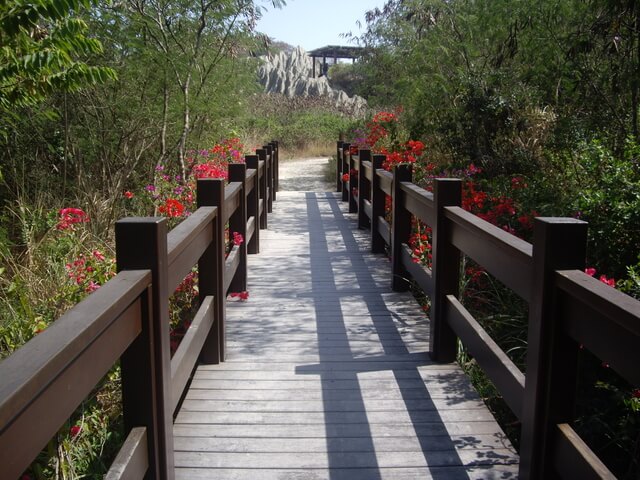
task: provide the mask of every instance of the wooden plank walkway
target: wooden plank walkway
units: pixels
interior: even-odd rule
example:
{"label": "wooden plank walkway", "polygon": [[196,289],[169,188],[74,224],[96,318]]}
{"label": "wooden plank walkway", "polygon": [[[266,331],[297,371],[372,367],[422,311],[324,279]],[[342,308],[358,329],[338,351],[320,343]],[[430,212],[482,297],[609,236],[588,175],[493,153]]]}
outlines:
{"label": "wooden plank walkway", "polygon": [[390,290],[389,263],[382,255],[370,255],[368,233],[356,229],[354,216],[345,213],[346,206],[335,193],[279,192],[267,231],[261,231],[261,255],[250,256],[249,301],[228,303],[228,360],[222,365],[199,367],[174,424],[177,479],[269,480],[496,479],[517,478],[517,455],[457,364],[432,364],[428,356],[428,325],[422,312],[409,293],[395,293]]}

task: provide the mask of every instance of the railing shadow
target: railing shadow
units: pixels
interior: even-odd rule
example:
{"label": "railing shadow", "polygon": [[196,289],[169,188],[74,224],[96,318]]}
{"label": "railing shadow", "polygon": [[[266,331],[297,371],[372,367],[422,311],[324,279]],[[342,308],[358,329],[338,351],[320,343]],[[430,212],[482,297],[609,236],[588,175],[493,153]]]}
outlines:
{"label": "railing shadow", "polygon": [[[319,374],[322,390],[330,480],[362,478],[374,480],[384,478],[384,468],[397,467],[427,468],[432,479],[468,478],[465,468],[487,466],[513,462],[513,455],[506,455],[491,449],[500,445],[502,438],[480,438],[462,431],[452,439],[432,397],[429,388],[439,391],[438,403],[449,407],[479,400],[466,381],[445,367],[436,377],[428,376],[428,388],[419,368],[433,364],[427,355],[428,331],[424,336],[424,343],[407,345],[399,329],[426,328],[426,326],[403,325],[400,312],[408,306],[392,303],[391,296],[378,286],[385,280],[376,277],[364,257],[350,255],[351,263],[349,270],[337,271],[330,260],[369,247],[354,235],[352,222],[344,215],[334,194],[306,193],[310,251],[311,291],[316,317],[319,364],[296,367],[296,374]],[[384,408],[366,409],[371,397],[400,399],[405,407],[405,411],[389,411]],[[335,240],[329,237],[323,221],[323,213],[329,217],[342,246],[342,253],[333,249]],[[360,350],[349,333],[379,339],[378,349],[372,349],[372,342]],[[350,315],[370,317],[372,323],[366,327],[359,325],[356,332],[349,324]],[[409,452],[416,450],[408,438],[416,438],[424,459],[418,462]],[[515,478],[515,474],[504,472],[493,474],[488,470],[483,478]],[[354,287],[344,289],[342,283],[346,274],[355,276]],[[347,301],[359,305],[347,312],[342,308]],[[370,372],[379,372],[378,380],[365,380]],[[341,364],[339,377],[333,368],[338,360]],[[328,202],[329,210],[321,210],[319,202]],[[361,382],[370,382],[370,388],[363,390]],[[455,409],[448,408],[446,415],[456,415]],[[393,415],[396,420],[387,423],[386,415]],[[460,451],[465,451],[465,462],[460,458]],[[356,478],[354,468],[360,469]],[[323,334],[330,331],[330,339]],[[474,422],[474,418],[460,420]]]}

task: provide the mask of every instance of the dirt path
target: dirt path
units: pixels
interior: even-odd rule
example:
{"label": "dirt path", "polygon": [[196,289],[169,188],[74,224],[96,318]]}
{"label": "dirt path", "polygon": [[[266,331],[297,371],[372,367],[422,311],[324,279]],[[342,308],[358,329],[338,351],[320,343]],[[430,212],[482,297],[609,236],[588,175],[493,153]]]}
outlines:
{"label": "dirt path", "polygon": [[328,167],[328,157],[315,158],[284,160],[280,160],[279,181],[279,186],[281,191],[307,191],[320,192],[331,191],[335,188],[332,182],[328,182],[325,178],[325,172]]}

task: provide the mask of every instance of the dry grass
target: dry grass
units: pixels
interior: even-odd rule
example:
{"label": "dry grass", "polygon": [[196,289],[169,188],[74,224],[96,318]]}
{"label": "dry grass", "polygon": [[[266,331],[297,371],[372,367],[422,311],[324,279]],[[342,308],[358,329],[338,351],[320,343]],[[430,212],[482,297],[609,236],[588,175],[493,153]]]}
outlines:
{"label": "dry grass", "polygon": [[336,148],[336,142],[311,142],[301,147],[293,149],[282,148],[280,152],[280,159],[283,160],[298,159],[311,158],[326,157],[328,158],[335,154]]}

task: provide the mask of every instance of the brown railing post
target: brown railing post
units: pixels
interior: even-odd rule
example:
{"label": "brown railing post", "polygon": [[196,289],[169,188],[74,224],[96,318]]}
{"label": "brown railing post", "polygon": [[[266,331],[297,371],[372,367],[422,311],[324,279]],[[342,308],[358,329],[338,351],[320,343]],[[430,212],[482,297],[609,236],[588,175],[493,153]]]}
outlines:
{"label": "brown railing post", "polygon": [[263,148],[266,152],[266,157],[268,165],[269,164],[267,180],[268,190],[268,200],[267,198],[268,210],[267,208],[268,213],[272,213],[274,196],[274,168],[273,153],[273,149],[271,145],[264,145]]}
{"label": "brown railing post", "polygon": [[246,187],[246,164],[242,163],[236,164],[229,164],[229,182],[239,182],[242,184],[241,191],[239,195],[239,206],[229,219],[229,239],[232,244],[234,243],[234,233],[240,234],[243,240],[241,244],[236,246],[239,250],[240,259],[237,271],[230,284],[230,292],[241,292],[247,290],[247,245],[246,241],[247,231],[247,210]]}
{"label": "brown railing post", "polygon": [[276,149],[276,164],[275,168],[276,182],[276,190],[279,191],[279,152],[280,154],[279,145],[279,141],[277,140],[275,141],[274,141]]}
{"label": "brown railing post", "polygon": [[250,254],[257,254],[260,250],[260,244],[259,240],[260,234],[260,224],[259,203],[260,181],[258,166],[258,155],[245,155],[245,161],[247,168],[255,170],[256,174],[254,180],[254,188],[249,193],[247,197],[247,217],[254,217],[254,233],[247,245],[247,252]]}
{"label": "brown railing post", "polygon": [[268,199],[269,193],[268,189],[269,167],[267,160],[267,153],[265,149],[256,149],[256,154],[260,161],[264,162],[264,166],[262,175],[260,178],[260,198],[263,204],[263,210],[260,219],[260,228],[264,229],[268,229]]}
{"label": "brown railing post", "polygon": [[392,289],[395,291],[405,291],[409,289],[408,274],[402,265],[402,244],[408,242],[411,232],[411,215],[403,206],[403,195],[400,188],[401,182],[411,182],[412,176],[412,166],[409,164],[394,165],[393,171],[392,198],[392,233],[391,237],[392,243]]}
{"label": "brown railing post", "polygon": [[[358,210],[358,203],[356,200],[356,196],[355,192],[358,186],[358,179],[360,176],[360,172],[357,171],[355,167],[356,165],[356,161],[355,156],[349,153],[349,180],[348,187],[349,197],[348,195],[349,200],[348,213],[356,213]],[[360,193],[358,190],[358,195]]]}
{"label": "brown railing post", "polygon": [[337,144],[336,157],[336,191],[341,193],[342,189],[342,148],[343,142],[338,140]]}
{"label": "brown railing post", "polygon": [[198,263],[199,281],[199,299],[201,303],[208,296],[214,296],[215,313],[217,326],[211,329],[201,352],[201,358],[204,363],[211,364],[216,364],[224,361],[226,350],[225,322],[226,294],[224,289],[225,253],[225,234],[224,207],[225,183],[223,179],[198,179],[197,184],[197,207],[206,206],[217,207],[217,213],[213,226],[213,241],[201,257]]}
{"label": "brown railing post", "polygon": [[431,300],[431,323],[430,334],[431,358],[438,362],[451,362],[455,360],[457,351],[457,341],[456,336],[446,320],[445,309],[447,295],[458,295],[459,287],[460,251],[449,242],[444,207],[449,206],[461,206],[462,185],[461,181],[456,179],[436,179],[434,186],[434,202],[436,219],[432,228],[432,270],[434,290]]}
{"label": "brown railing post", "polygon": [[173,419],[171,381],[167,236],[167,224],[165,218],[125,218],[115,224],[117,271],[128,270],[150,269],[152,273],[152,284],[149,288],[143,314],[144,318],[142,333],[123,354],[121,362],[124,422],[127,432],[138,426],[145,426],[148,432],[149,466],[148,478],[170,480],[174,478]]}
{"label": "brown railing post", "polygon": [[371,222],[371,253],[384,253],[386,244],[384,239],[379,232],[379,218],[384,216],[385,210],[385,193],[380,187],[380,179],[377,174],[377,170],[381,168],[386,158],[385,155],[375,154],[372,159],[373,174],[372,178],[371,191],[372,217]]}
{"label": "brown railing post", "polygon": [[358,189],[358,203],[357,207],[358,217],[358,228],[365,229],[370,227],[370,222],[369,218],[364,210],[364,203],[366,198],[370,200],[371,192],[371,182],[366,177],[363,162],[367,161],[371,162],[371,151],[367,149],[365,150],[359,150],[358,163],[359,161],[359,174],[357,187]]}
{"label": "brown railing post", "polygon": [[277,141],[272,141],[268,144],[272,147],[273,161],[273,184],[274,190],[273,199],[275,202],[277,195],[279,188],[279,180],[278,176],[279,166],[279,149]]}
{"label": "brown railing post", "polygon": [[552,456],[554,425],[573,421],[574,412],[578,349],[577,343],[561,332],[559,319],[555,316],[555,271],[567,269],[585,269],[587,230],[586,222],[568,218],[536,218],[534,225],[533,254],[533,277],[529,313],[528,345],[525,390],[523,405],[519,478],[526,480],[553,478]]}
{"label": "brown railing post", "polygon": [[[349,173],[349,161],[350,143],[343,143],[342,145],[341,166],[342,176]],[[341,179],[342,201],[348,201],[349,197],[349,184]]]}

